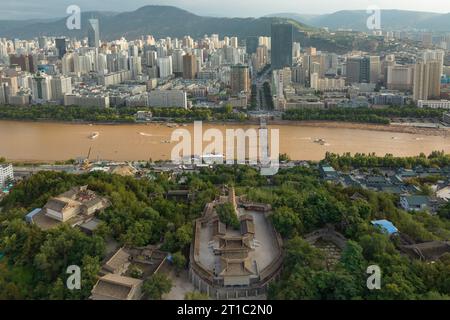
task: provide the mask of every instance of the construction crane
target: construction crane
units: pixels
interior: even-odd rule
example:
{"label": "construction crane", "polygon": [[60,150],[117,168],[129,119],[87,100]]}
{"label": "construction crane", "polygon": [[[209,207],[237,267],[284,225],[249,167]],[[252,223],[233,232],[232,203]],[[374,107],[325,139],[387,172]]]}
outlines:
{"label": "construction crane", "polygon": [[90,158],[91,151],[92,147],[90,147],[88,153],[87,157],[86,158],[83,162],[83,170],[87,170],[89,168],[90,164],[89,158]]}

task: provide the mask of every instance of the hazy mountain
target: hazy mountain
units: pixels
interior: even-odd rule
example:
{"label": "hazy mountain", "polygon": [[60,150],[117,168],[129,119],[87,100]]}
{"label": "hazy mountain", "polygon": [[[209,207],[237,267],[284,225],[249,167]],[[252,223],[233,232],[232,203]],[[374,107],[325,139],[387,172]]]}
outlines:
{"label": "hazy mountain", "polygon": [[[86,12],[82,14],[82,29],[71,31],[66,28],[66,18],[50,22],[20,22],[0,21],[0,37],[25,38],[30,38],[41,35],[58,36],[65,35],[78,37],[87,35],[88,18],[97,17],[100,21],[101,38],[105,40],[113,40],[123,36],[131,40],[150,33],[156,37],[181,37],[188,35],[195,37],[201,37],[206,34],[217,33],[221,35],[244,37],[255,35],[270,35],[270,25],[274,22],[280,21],[281,18],[270,17],[258,18],[228,18],[199,16],[184,10],[170,6],[146,6],[132,12],[116,13],[94,12]],[[292,20],[297,30],[302,31],[315,29]]]}
{"label": "hazy mountain", "polygon": [[[381,24],[383,29],[394,30],[426,29],[436,31],[450,31],[450,14],[445,14],[400,10],[381,10]],[[283,13],[270,15],[278,17],[286,17],[316,27],[327,27],[334,30],[339,29],[350,29],[362,31],[367,31],[366,23],[369,16],[365,10],[360,10],[350,11],[340,11],[330,14],[312,16],[297,14],[289,14]]]}

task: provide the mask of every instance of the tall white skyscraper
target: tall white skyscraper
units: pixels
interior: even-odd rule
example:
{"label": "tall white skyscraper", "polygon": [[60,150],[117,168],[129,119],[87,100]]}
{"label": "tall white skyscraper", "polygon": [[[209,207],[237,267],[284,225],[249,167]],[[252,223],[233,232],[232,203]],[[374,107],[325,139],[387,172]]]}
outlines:
{"label": "tall white skyscraper", "polygon": [[71,94],[72,92],[72,88],[71,77],[60,76],[58,77],[52,77],[50,80],[52,96],[52,100],[58,100],[63,101],[64,99],[64,95],[67,94]]}
{"label": "tall white skyscraper", "polygon": [[32,96],[32,100],[36,102],[43,102],[52,100],[51,82],[50,84],[51,76],[39,73],[31,79]]}
{"label": "tall white skyscraper", "polygon": [[172,57],[170,56],[166,57],[158,58],[158,62],[159,72],[160,78],[166,78],[172,75],[173,73],[172,61]]}

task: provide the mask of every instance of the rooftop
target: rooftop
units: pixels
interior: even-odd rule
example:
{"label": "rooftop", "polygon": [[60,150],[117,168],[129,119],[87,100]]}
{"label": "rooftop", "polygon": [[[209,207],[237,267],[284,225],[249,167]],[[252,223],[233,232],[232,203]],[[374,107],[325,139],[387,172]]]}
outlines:
{"label": "rooftop", "polygon": [[398,229],[393,225],[393,223],[387,220],[377,220],[371,222],[372,224],[373,225],[381,228],[383,232],[384,232],[390,235],[397,233],[398,233]]}

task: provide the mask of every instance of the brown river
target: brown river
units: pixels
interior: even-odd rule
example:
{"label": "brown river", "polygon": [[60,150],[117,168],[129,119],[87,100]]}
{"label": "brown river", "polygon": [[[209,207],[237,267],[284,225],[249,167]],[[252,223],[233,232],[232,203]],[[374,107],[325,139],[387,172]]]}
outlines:
{"label": "brown river", "polygon": [[[163,124],[98,125],[10,121],[0,121],[0,155],[14,161],[51,161],[73,159],[80,157],[86,157],[91,148],[90,160],[106,160],[123,161],[130,160],[169,159],[173,148],[178,142],[170,142],[172,132],[176,129]],[[450,154],[450,138],[443,135],[431,135],[369,130],[362,128],[347,128],[320,126],[307,126],[299,124],[285,124],[281,125],[270,125],[268,129],[279,129],[280,140],[279,149],[280,153],[286,153],[294,160],[322,160],[327,151],[335,153],[367,153],[374,152],[378,155],[392,154],[396,156],[408,156],[417,155],[422,152],[427,154],[435,150],[443,150]],[[257,126],[245,125],[203,124],[203,132],[210,128],[216,128],[223,132],[228,128],[237,129],[257,128]],[[192,125],[178,127],[192,131]],[[316,140],[322,139],[321,144]]]}

